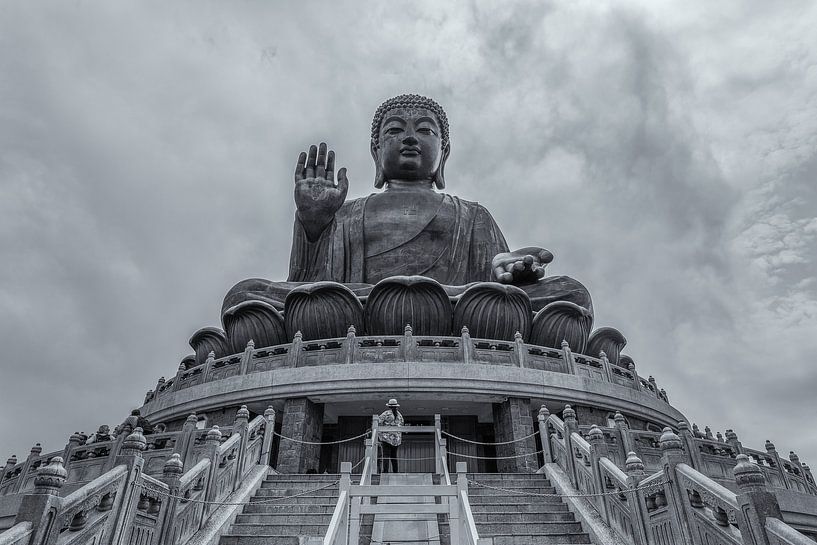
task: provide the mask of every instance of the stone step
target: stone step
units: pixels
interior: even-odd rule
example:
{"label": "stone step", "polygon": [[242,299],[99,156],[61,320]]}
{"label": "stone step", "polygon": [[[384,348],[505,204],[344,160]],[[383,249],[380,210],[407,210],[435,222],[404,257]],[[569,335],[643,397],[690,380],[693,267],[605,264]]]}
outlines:
{"label": "stone step", "polygon": [[[541,487],[552,488],[552,486],[547,480],[531,479],[490,479],[481,478],[477,479],[468,479],[471,481],[488,485],[506,488],[520,488]],[[479,485],[469,482],[469,489],[479,488]]]}
{"label": "stone step", "polygon": [[229,532],[230,535],[245,535],[254,536],[259,535],[288,537],[286,536],[323,536],[326,532],[328,524],[311,524],[285,523],[274,525],[249,523],[239,524],[237,523],[232,525]]}
{"label": "stone step", "polygon": [[480,534],[481,538],[489,539],[492,545],[562,545],[585,544],[593,544],[589,536],[585,533],[575,533],[573,534],[561,534],[557,535],[541,534],[519,534],[488,536]]}
{"label": "stone step", "polygon": [[469,494],[469,502],[473,505],[504,504],[512,505],[527,504],[561,504],[563,500],[559,497],[536,497],[513,494],[509,495],[496,493],[495,495],[477,495],[473,496]]}
{"label": "stone step", "polygon": [[336,501],[337,497],[325,496],[303,495],[304,496],[290,497],[276,501],[270,501],[274,497],[265,497],[254,496],[250,498],[250,503],[259,503],[264,504],[265,501],[267,505],[282,504],[302,504],[323,503]]}
{"label": "stone step", "polygon": [[476,504],[471,502],[472,512],[478,513],[550,513],[568,512],[568,506],[562,502],[558,503],[552,502],[548,502],[509,504],[486,504],[482,503]]}
{"label": "stone step", "polygon": [[237,535],[227,534],[220,537],[219,545],[300,545],[302,540],[297,535],[291,536],[263,535],[265,534],[253,535]]}
{"label": "stone step", "polygon": [[542,535],[549,535],[579,533],[583,532],[580,522],[572,522],[552,521],[548,522],[540,521],[536,522],[501,522],[477,523],[477,529],[481,535],[504,535],[508,534],[517,535],[533,534]]}
{"label": "stone step", "polygon": [[550,484],[548,479],[544,474],[528,473],[470,473],[466,475],[469,480],[484,481],[500,481],[515,480],[536,481]]}
{"label": "stone step", "polygon": [[251,524],[271,526],[277,526],[287,524],[314,525],[321,525],[328,526],[331,520],[332,512],[327,513],[263,513],[241,514],[236,516],[235,524]]}
{"label": "stone step", "polygon": [[302,504],[280,503],[279,502],[266,504],[260,503],[250,503],[244,506],[243,510],[243,514],[248,514],[265,513],[274,514],[278,513],[285,514],[333,514],[336,503],[306,503]]}
{"label": "stone step", "polygon": [[474,513],[474,519],[477,524],[500,523],[517,523],[540,522],[575,522],[575,515],[568,511],[566,512],[545,513],[537,512],[506,512]]}
{"label": "stone step", "polygon": [[323,481],[332,481],[339,480],[340,475],[336,474],[268,474],[264,481],[284,481],[288,480],[295,481],[306,481],[310,482]]}
{"label": "stone step", "polygon": [[256,492],[255,497],[260,498],[291,496],[304,493],[311,490],[310,494],[304,494],[311,497],[336,497],[340,494],[337,488],[333,488],[314,490],[310,487],[306,487],[302,488],[282,488],[278,489],[270,488],[261,488]]}
{"label": "stone step", "polygon": [[489,488],[471,485],[468,490],[468,497],[484,495],[510,495],[519,490],[519,493],[514,495],[524,496],[527,494],[556,494],[556,491],[554,487],[545,487],[532,485],[524,487],[510,486],[500,486],[500,488],[504,488],[508,490],[513,490],[514,492],[501,491]]}

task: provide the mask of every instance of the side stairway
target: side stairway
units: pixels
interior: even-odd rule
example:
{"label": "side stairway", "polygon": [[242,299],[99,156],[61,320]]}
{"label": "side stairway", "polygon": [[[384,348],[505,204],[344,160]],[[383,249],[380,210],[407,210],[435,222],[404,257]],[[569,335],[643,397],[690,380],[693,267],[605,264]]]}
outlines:
{"label": "side stairway", "polygon": [[[302,542],[299,536],[308,537],[324,537],[339,495],[337,482],[340,475],[315,474],[305,475],[291,475],[269,475],[247,505],[243,509],[230,529],[220,540],[220,545],[297,545]],[[298,495],[304,494],[296,497],[274,500],[278,497]],[[327,488],[304,493],[330,484]]]}
{"label": "side stairway", "polygon": [[581,524],[568,509],[562,498],[525,495],[525,493],[544,494],[557,494],[548,479],[541,474],[519,473],[498,474],[468,474],[469,480],[500,488],[510,489],[517,492],[501,491],[469,483],[468,495],[479,536],[493,538],[494,545],[545,545],[588,544],[592,543],[588,534],[583,531]]}

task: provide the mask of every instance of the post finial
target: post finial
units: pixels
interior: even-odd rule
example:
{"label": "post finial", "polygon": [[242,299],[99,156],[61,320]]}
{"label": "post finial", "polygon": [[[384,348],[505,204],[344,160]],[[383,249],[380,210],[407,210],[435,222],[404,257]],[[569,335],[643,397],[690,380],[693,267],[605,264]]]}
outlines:
{"label": "post finial", "polygon": [[56,456],[50,460],[48,464],[39,468],[34,479],[34,494],[41,494],[58,495],[67,478],[67,472],[63,465],[64,461],[62,457]]}
{"label": "post finial", "polygon": [[766,488],[766,482],[765,477],[761,469],[755,464],[751,462],[748,456],[744,454],[741,454],[736,457],[737,463],[733,471],[738,488],[743,492],[762,490]]}
{"label": "post finial", "polygon": [[669,451],[677,451],[682,450],[682,444],[680,438],[675,434],[671,428],[665,427],[659,441],[659,445],[662,451],[666,452]]}
{"label": "post finial", "polygon": [[644,466],[643,461],[639,458],[635,452],[631,451],[627,453],[627,458],[625,462],[625,468],[627,473],[639,473],[644,471]]}
{"label": "post finial", "polygon": [[163,467],[163,477],[168,478],[179,478],[183,473],[183,463],[179,453],[173,453],[170,458],[166,461]]}

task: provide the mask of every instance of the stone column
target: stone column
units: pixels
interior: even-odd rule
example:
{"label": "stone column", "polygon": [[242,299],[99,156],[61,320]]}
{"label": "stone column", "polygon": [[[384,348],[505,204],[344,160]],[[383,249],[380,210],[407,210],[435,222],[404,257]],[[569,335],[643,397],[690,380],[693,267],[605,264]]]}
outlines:
{"label": "stone column", "polygon": [[317,472],[319,466],[320,452],[320,445],[311,445],[285,439],[290,438],[300,441],[320,442],[322,437],[324,412],[323,404],[314,403],[305,397],[286,399],[283,411],[283,421],[279,448],[277,470],[281,473],[306,473],[312,470]]}
{"label": "stone column", "polygon": [[[496,456],[516,456],[515,458],[497,459],[497,470],[504,473],[519,472],[527,473],[534,472],[538,469],[538,460],[536,455],[535,440],[533,436],[533,421],[529,399],[509,397],[505,402],[493,404],[493,417],[496,442],[514,441],[513,443],[496,446]],[[528,438],[520,441],[524,437]]]}

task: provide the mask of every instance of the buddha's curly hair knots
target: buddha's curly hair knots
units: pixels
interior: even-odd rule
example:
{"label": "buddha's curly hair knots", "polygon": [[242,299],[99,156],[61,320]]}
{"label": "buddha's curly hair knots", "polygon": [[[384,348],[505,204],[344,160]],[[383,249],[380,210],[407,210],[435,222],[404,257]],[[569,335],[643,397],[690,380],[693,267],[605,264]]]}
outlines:
{"label": "buddha's curly hair knots", "polygon": [[424,108],[433,112],[436,116],[440,125],[441,135],[441,144],[444,149],[449,144],[449,126],[446,114],[442,107],[435,101],[430,98],[421,95],[413,94],[404,94],[389,99],[382,103],[377,109],[373,117],[371,137],[372,141],[375,145],[379,145],[379,135],[382,123],[386,113],[390,110],[405,108]]}

